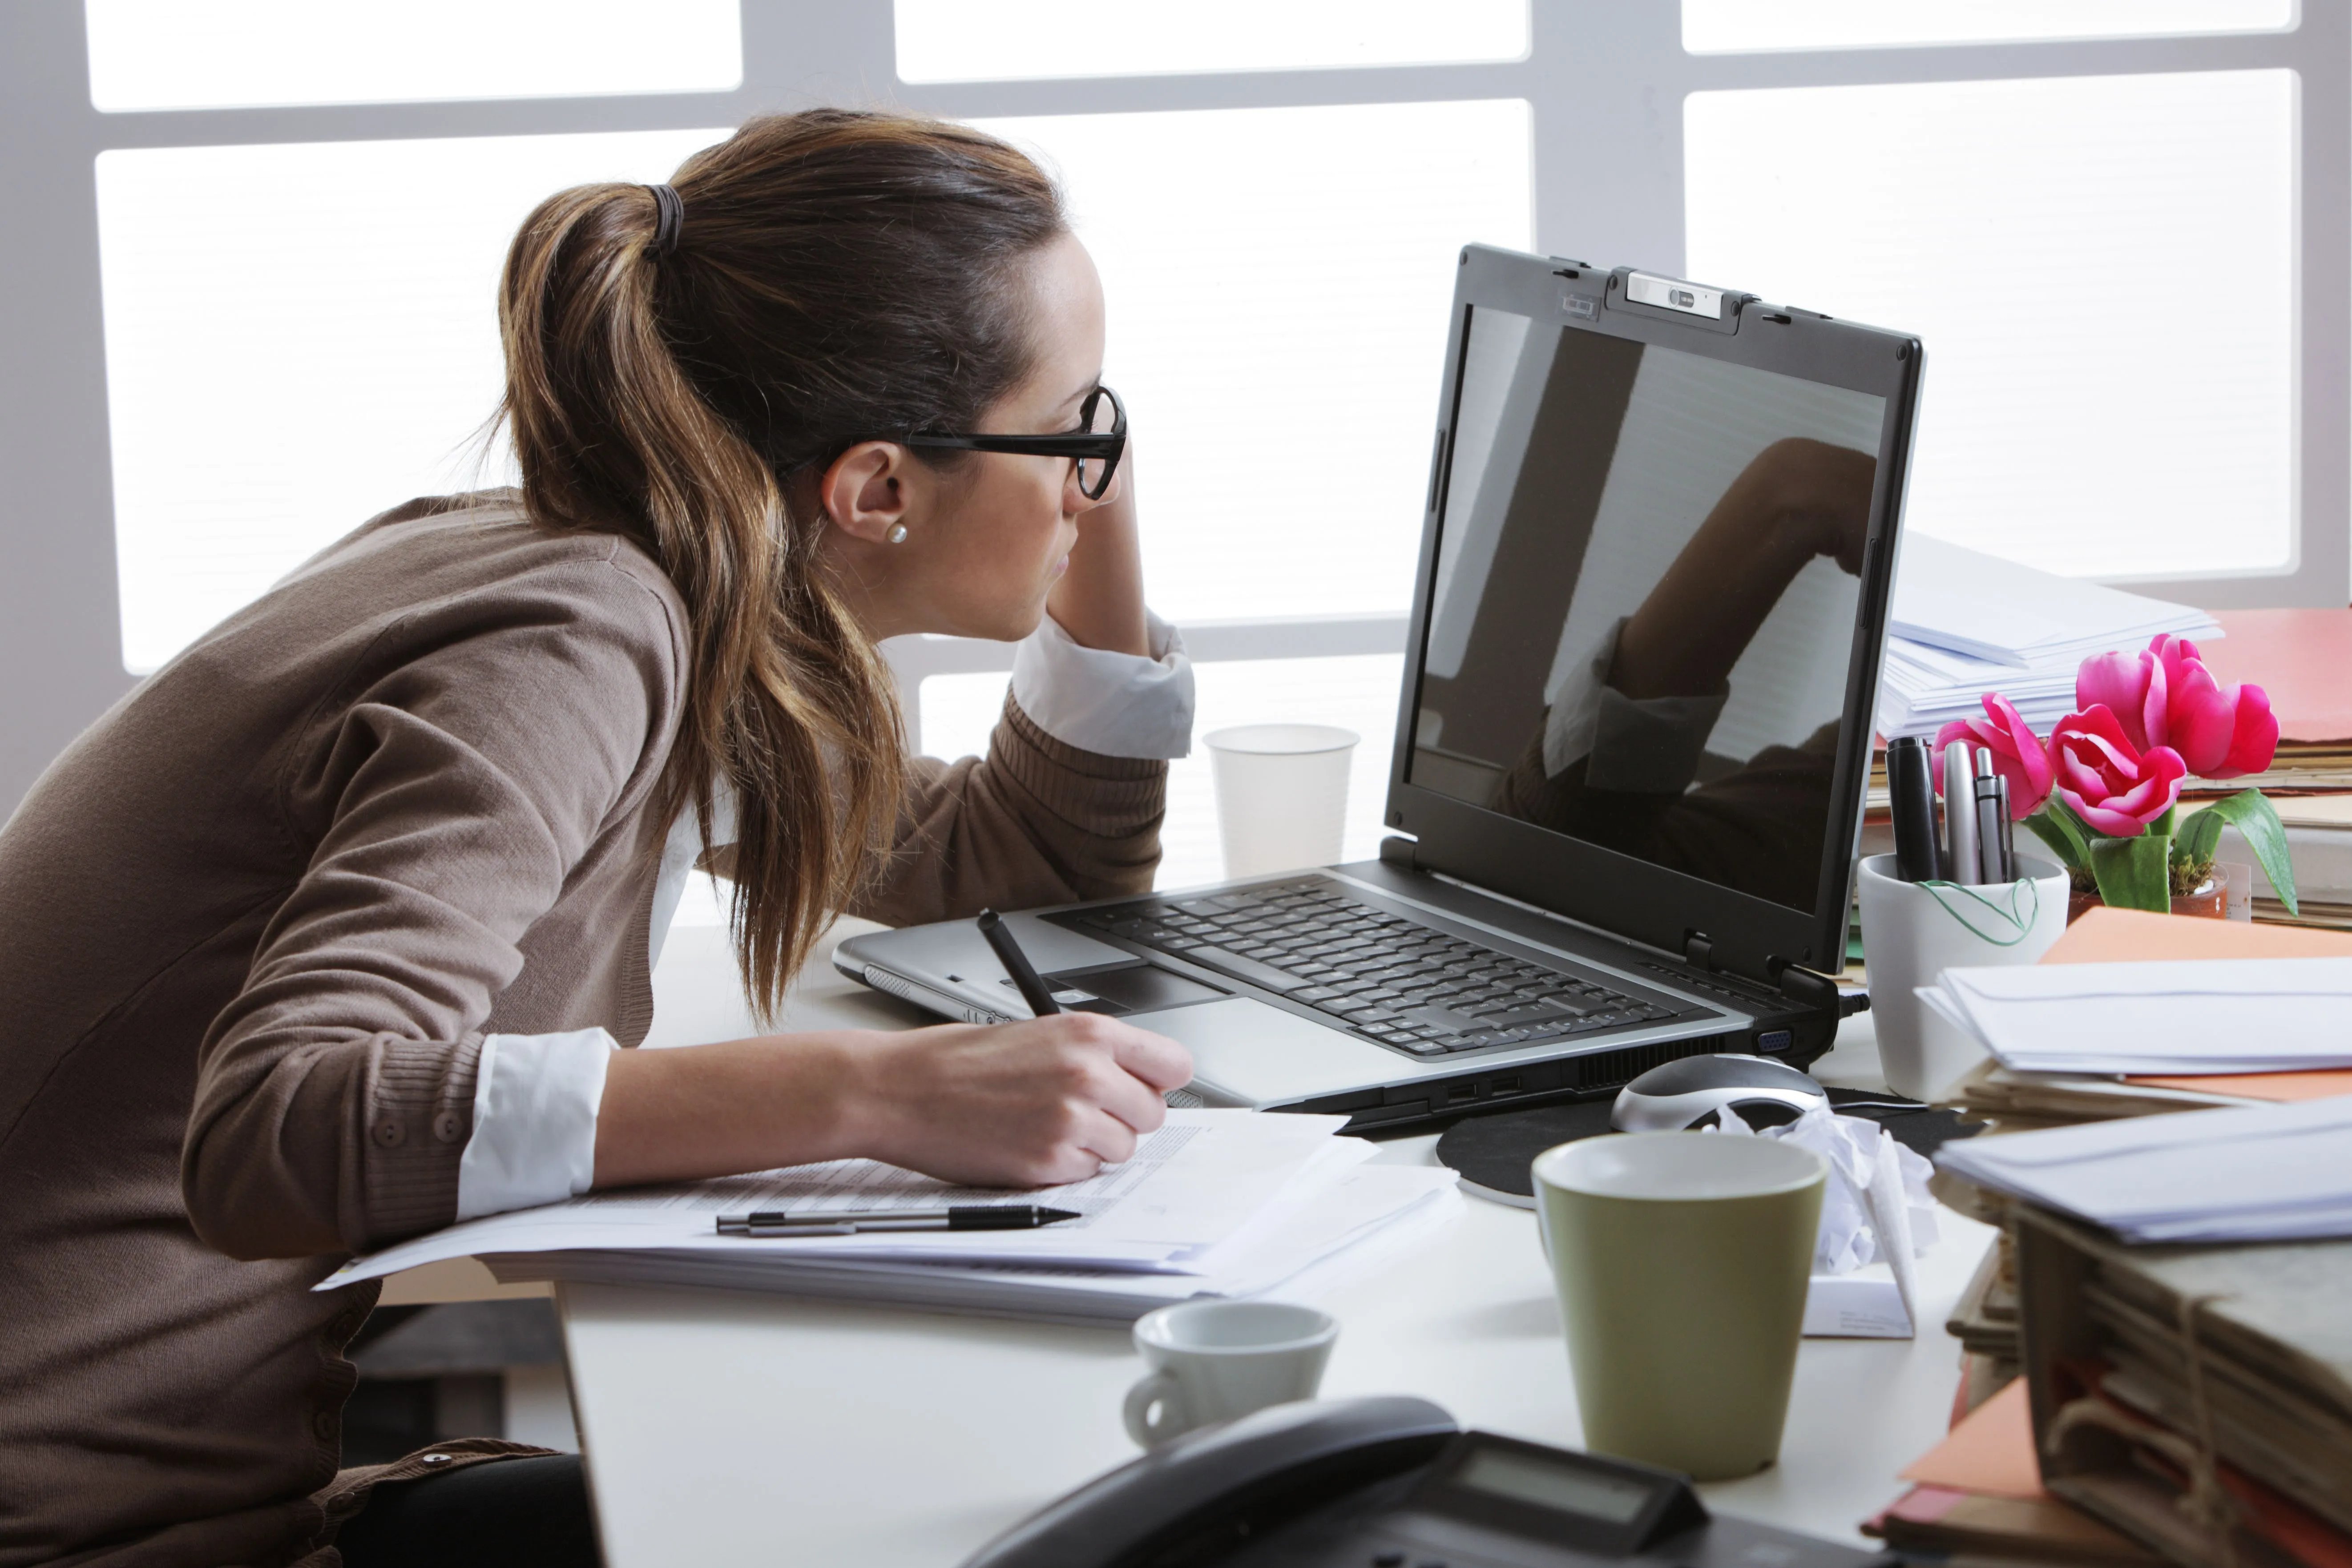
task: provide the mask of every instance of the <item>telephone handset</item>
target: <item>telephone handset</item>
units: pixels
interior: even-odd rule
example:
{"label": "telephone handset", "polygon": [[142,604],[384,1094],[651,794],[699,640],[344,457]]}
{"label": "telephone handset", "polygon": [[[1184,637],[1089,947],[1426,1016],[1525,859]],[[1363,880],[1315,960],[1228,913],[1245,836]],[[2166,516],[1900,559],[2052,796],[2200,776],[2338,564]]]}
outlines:
{"label": "telephone handset", "polygon": [[1385,1396],[1284,1405],[1187,1436],[1087,1484],[982,1548],[962,1568],[1388,1568],[1440,1563],[1451,1568],[1892,1568],[1895,1559],[1741,1520],[1710,1516],[1685,1477],[1651,1468],[1458,1427],[1444,1408],[1416,1397]]}

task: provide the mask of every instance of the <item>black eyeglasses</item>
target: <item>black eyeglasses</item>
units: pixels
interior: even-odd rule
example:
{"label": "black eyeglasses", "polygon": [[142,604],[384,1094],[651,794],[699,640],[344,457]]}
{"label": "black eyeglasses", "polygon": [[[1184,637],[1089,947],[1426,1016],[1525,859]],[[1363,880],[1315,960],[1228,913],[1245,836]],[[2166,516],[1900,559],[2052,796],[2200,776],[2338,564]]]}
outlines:
{"label": "black eyeglasses", "polygon": [[1067,458],[1073,458],[1082,495],[1098,500],[1107,491],[1123,454],[1128,427],[1123,405],[1111,388],[1098,385],[1081,405],[1078,430],[1065,433],[1024,435],[916,433],[903,438],[903,444],[917,448],[949,449]]}

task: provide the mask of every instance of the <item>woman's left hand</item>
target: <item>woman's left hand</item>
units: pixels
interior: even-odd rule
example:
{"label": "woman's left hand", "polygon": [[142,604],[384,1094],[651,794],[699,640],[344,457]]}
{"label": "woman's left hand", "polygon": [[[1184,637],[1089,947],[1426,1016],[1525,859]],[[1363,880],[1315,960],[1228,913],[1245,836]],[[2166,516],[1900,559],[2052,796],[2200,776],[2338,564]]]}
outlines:
{"label": "woman's left hand", "polygon": [[1055,621],[1081,646],[1144,657],[1150,654],[1143,590],[1134,481],[1135,444],[1130,439],[1108,496],[1077,518],[1078,538],[1069,552],[1069,567],[1047,594],[1046,609]]}

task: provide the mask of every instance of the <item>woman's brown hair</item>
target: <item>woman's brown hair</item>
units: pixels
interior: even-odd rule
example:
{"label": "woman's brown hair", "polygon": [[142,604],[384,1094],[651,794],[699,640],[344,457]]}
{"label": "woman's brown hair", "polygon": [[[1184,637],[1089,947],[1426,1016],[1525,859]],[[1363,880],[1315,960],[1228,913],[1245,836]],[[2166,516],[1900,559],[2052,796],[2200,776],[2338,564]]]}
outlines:
{"label": "woman's brown hair", "polygon": [[658,201],[649,186],[600,184],[561,192],[533,211],[509,250],[499,293],[509,422],[530,512],[544,525],[622,532],[659,561],[688,605],[690,650],[687,710],[664,776],[663,809],[710,815],[714,779],[730,780],[737,800],[735,935],[748,992],[769,1010],[818,933],[887,844],[899,807],[904,748],[891,673],[817,566],[824,516],[793,481],[856,442],[930,428],[964,429],[1028,374],[1032,354],[1021,263],[1066,228],[1057,189],[1026,157],[994,138],[950,123],[895,114],[820,110],[759,119],[686,163],[673,179],[683,217],[673,244],[657,247]]}

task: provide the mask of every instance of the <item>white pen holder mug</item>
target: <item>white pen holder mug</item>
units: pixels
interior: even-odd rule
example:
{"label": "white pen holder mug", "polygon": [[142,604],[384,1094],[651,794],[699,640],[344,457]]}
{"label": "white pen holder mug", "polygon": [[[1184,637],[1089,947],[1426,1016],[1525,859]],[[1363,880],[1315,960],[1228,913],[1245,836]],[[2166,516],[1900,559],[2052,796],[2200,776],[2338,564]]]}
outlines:
{"label": "white pen holder mug", "polygon": [[1137,1321],[1133,1332],[1136,1346],[1152,1370],[1127,1394],[1123,1415],[1129,1434],[1140,1446],[1152,1449],[1198,1427],[1240,1417],[1274,1405],[1314,1398],[1339,1330],[1337,1320],[1315,1309],[1293,1304],[1259,1301],[1198,1301],[1160,1309]]}
{"label": "white pen holder mug", "polygon": [[1933,984],[1946,968],[2029,964],[2039,961],[2065,930],[2070,882],[2065,869],[2051,862],[2020,855],[2018,881],[1979,886],[1907,882],[1897,878],[1895,856],[1863,858],[1858,870],[1864,957],[1876,1039],[1886,1082],[1897,1092],[1920,1100],[1935,1100],[1985,1058],[1980,1047],[1919,1001],[1916,988]]}

